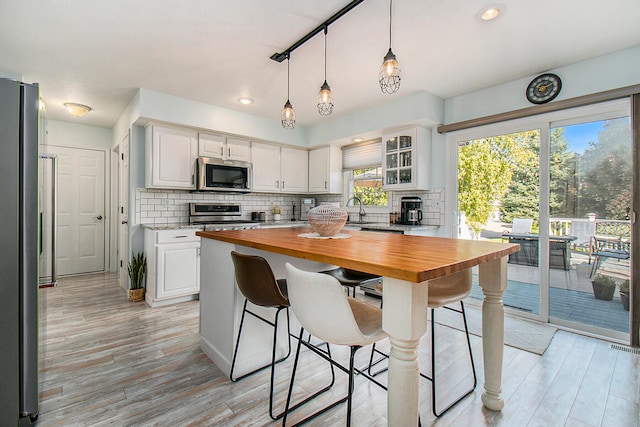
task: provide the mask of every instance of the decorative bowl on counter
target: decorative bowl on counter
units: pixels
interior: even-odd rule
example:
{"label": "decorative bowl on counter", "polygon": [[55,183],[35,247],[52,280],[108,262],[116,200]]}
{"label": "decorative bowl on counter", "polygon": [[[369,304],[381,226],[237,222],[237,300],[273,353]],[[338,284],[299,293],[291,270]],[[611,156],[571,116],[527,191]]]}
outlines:
{"label": "decorative bowl on counter", "polygon": [[327,237],[336,235],[344,226],[348,218],[347,212],[343,209],[328,205],[320,205],[308,211],[308,220],[310,225],[320,236]]}

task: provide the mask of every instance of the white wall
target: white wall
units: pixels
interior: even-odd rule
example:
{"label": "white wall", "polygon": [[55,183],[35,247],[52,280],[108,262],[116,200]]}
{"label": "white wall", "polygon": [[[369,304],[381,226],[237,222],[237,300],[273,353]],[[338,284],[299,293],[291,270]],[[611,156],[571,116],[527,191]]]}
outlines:
{"label": "white wall", "polygon": [[46,144],[53,145],[72,147],[95,148],[110,149],[112,142],[112,129],[58,121],[48,120],[46,123]]}
{"label": "white wall", "polygon": [[443,123],[444,117],[444,100],[426,91],[408,95],[391,97],[388,102],[346,115],[311,127],[308,132],[307,146],[312,147],[329,143],[337,143],[342,146],[351,142],[351,138],[355,136],[362,136],[365,140],[379,137],[383,134],[385,129],[390,129],[412,124],[417,124],[427,127],[431,127]]}
{"label": "white wall", "polygon": [[[562,100],[622,87],[640,84],[640,45],[634,47],[549,71],[554,73],[561,77],[563,85],[560,93],[556,100]],[[445,100],[445,123],[452,123],[515,110],[532,106],[525,98],[525,90],[529,82],[540,73],[536,73],[524,78],[486,89]]]}
{"label": "white wall", "polygon": [[300,146],[306,146],[307,136],[307,130],[301,125],[292,130],[284,130],[279,121],[242,113],[203,103],[169,95],[141,88],[139,92],[139,111],[141,119],[137,120],[136,124],[144,124],[148,121],[161,121],[185,126],[217,131],[262,140]]}

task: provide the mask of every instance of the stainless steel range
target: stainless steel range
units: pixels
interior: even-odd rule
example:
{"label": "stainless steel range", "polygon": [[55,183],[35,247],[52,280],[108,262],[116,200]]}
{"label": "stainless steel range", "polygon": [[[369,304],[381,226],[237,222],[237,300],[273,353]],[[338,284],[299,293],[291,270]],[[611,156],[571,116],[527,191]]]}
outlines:
{"label": "stainless steel range", "polygon": [[241,205],[237,204],[199,203],[189,203],[189,221],[191,225],[203,225],[205,231],[214,231],[234,229],[236,230],[260,228],[260,223],[256,221],[241,219],[242,214]]}

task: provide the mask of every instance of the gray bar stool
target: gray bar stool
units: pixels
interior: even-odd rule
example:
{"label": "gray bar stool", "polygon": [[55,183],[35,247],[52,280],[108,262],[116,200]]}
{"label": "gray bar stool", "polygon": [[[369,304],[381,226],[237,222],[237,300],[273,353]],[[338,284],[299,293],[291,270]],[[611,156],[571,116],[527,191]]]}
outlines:
{"label": "gray bar stool", "polygon": [[[457,273],[429,281],[428,289],[428,301],[427,306],[431,311],[431,378],[421,372],[420,376],[430,381],[432,386],[432,412],[438,418],[467,396],[476,388],[477,380],[464,305],[462,300],[469,295],[472,285],[472,277],[471,268]],[[463,314],[462,315],[473,379],[473,385],[454,400],[439,411],[437,406],[436,377],[435,312],[436,308],[443,308]],[[374,344],[371,353],[368,373],[373,376],[385,371],[386,367],[374,373],[370,372],[372,367],[389,356],[376,349]],[[445,305],[459,302],[460,310]],[[374,352],[383,355],[377,361],[373,362]]]}
{"label": "gray bar stool", "polygon": [[340,267],[331,270],[323,271],[322,273],[330,275],[337,279],[343,287],[344,286],[347,290],[347,295],[355,298],[356,294],[356,287],[382,279],[380,276]]}

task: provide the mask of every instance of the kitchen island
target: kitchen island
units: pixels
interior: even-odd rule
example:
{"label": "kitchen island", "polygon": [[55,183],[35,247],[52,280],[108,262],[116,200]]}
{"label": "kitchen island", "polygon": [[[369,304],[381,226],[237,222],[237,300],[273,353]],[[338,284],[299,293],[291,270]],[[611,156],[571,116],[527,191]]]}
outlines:
{"label": "kitchen island", "polygon": [[[389,361],[388,424],[395,426],[414,426],[418,424],[419,386],[418,344],[427,327],[427,301],[429,280],[449,275],[475,266],[479,266],[479,283],[485,295],[483,306],[483,346],[485,379],[482,400],[485,407],[492,410],[501,410],[504,404],[501,394],[501,380],[504,334],[504,310],[501,298],[507,285],[507,257],[519,249],[518,245],[503,243],[344,230],[352,238],[338,239],[316,239],[300,238],[298,234],[312,232],[310,228],[280,228],[268,229],[197,232],[202,239],[201,302],[200,315],[201,348],[225,372],[229,372],[234,335],[237,330],[242,298],[235,289],[233,267],[230,255],[231,250],[260,255],[266,258],[277,277],[284,277],[284,263],[289,262],[300,268],[312,271],[320,271],[334,265],[383,276],[383,328],[390,336],[391,352]],[[268,343],[270,334],[255,333],[254,338],[262,336]],[[255,364],[257,353],[246,357]],[[257,349],[262,344],[255,341],[254,345]],[[268,344],[262,343],[263,348],[269,348]],[[268,361],[269,350],[264,355]]]}

